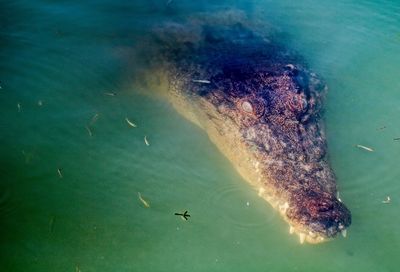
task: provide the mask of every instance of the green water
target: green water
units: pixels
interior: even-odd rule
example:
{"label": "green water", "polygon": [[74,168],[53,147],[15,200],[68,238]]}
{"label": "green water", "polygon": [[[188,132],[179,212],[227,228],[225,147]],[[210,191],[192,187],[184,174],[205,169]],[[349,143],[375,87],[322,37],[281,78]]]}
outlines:
{"label": "green water", "polygon": [[[309,1],[204,1],[140,1],[1,1],[0,9],[0,271],[336,271],[399,271],[400,241],[400,142],[392,139],[400,137],[400,3],[393,1]],[[209,14],[232,8],[244,11],[250,19],[276,28],[287,41],[288,45],[302,54],[313,69],[323,76],[330,88],[325,113],[330,159],[336,174],[341,197],[352,212],[353,220],[346,239],[342,238],[320,245],[300,245],[297,237],[288,235],[288,227],[273,209],[256,194],[210,142],[205,133],[178,115],[166,101],[137,91],[132,82],[136,63],[132,51],[153,23],[200,13]],[[173,213],[188,210],[192,217],[186,223]],[[146,209],[138,198],[138,191],[151,207]],[[371,152],[356,148],[357,143],[375,149]],[[126,116],[136,124],[137,128],[128,127]],[[392,201],[388,204],[381,203],[389,195]],[[146,147],[144,135],[151,145]],[[90,126],[91,137],[85,127]]]}

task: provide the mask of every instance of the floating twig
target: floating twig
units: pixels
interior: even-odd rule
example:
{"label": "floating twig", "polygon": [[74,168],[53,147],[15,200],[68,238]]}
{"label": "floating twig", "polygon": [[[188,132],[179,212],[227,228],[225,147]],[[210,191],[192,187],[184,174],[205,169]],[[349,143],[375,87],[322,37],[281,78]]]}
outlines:
{"label": "floating twig", "polygon": [[188,211],[183,212],[185,213],[175,213],[175,215],[180,216],[182,220],[187,221],[190,216],[188,213]]}
{"label": "floating twig", "polygon": [[137,128],[136,124],[135,124],[131,121],[127,118],[129,117],[126,117],[125,119],[128,125],[135,128],[136,126]]}
{"label": "floating twig", "polygon": [[374,151],[372,148],[357,144],[356,147],[363,149],[367,151],[372,152]]}
{"label": "floating twig", "polygon": [[150,208],[150,204],[144,199],[142,198],[144,197],[142,197],[140,192],[138,192],[138,197],[139,199],[143,204],[146,208]]}
{"label": "floating twig", "polygon": [[190,215],[189,213],[188,215],[188,211],[183,212],[185,213],[175,213],[175,215],[179,215],[182,219],[182,220],[187,221],[189,219]]}

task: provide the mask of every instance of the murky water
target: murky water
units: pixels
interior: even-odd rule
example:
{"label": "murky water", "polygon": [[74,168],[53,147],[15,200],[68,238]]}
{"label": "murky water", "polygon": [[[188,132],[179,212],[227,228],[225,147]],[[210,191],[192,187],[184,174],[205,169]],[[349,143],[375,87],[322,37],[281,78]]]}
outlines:
{"label": "murky water", "polygon": [[[314,271],[398,271],[400,248],[400,166],[400,131],[400,79],[398,75],[400,59],[400,4],[395,1],[209,1],[84,1],[4,1],[0,1],[0,140],[0,263],[1,271]],[[210,142],[204,132],[178,115],[165,100],[138,92],[131,80],[136,66],[133,49],[153,24],[190,16],[211,14],[232,8],[245,12],[250,20],[260,22],[277,30],[290,47],[301,53],[313,69],[323,76],[330,88],[325,115],[331,163],[336,173],[341,197],[352,211],[353,221],[346,239],[342,238],[320,245],[300,245],[297,238],[288,234],[288,228],[275,211],[256,194]],[[183,221],[173,213],[188,210],[191,215],[190,221]],[[373,148],[373,153],[356,147],[357,143]],[[138,197],[138,191],[151,207],[146,209]],[[136,128],[128,126],[125,117],[136,124]],[[389,204],[381,203],[388,196],[392,197]],[[145,135],[150,145],[145,145]]]}

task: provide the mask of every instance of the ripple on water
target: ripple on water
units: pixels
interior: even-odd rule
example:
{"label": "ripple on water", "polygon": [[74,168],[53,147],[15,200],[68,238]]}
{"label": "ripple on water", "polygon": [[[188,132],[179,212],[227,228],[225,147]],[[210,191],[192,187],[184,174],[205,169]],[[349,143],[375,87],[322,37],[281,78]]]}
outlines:
{"label": "ripple on water", "polygon": [[231,225],[241,229],[246,229],[261,228],[274,221],[276,214],[266,201],[258,197],[256,191],[244,185],[238,185],[230,185],[217,188],[210,196],[209,200],[212,206],[219,210],[221,214],[222,220],[226,221]]}
{"label": "ripple on water", "polygon": [[[366,154],[362,156],[354,156],[352,163],[341,168],[340,174],[341,178],[339,182],[339,192],[342,188],[347,194],[362,195],[379,195],[384,196],[388,194],[399,192],[400,188],[399,183],[393,181],[397,180],[398,174],[397,166],[395,161],[390,161],[390,159],[378,154]],[[384,151],[380,151],[380,153],[384,153]],[[371,158],[364,158],[368,156]]]}

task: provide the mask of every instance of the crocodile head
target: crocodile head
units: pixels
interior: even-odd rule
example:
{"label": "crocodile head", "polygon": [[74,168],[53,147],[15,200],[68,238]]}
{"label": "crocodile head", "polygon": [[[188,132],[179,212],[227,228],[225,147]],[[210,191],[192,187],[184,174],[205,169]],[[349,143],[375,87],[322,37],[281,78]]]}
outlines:
{"label": "crocodile head", "polygon": [[351,213],[337,197],[335,176],[327,160],[327,147],[321,112],[326,86],[317,76],[306,68],[301,58],[287,50],[282,44],[272,42],[240,25],[225,27],[202,27],[202,35],[197,35],[195,41],[183,39],[164,50],[162,57],[168,80],[169,97],[178,111],[207,131],[210,138],[241,174],[249,182],[259,191],[259,195],[268,201],[290,225],[290,232],[298,234],[301,242],[317,243],[328,240],[341,232],[345,235],[346,229],[351,223]]}

